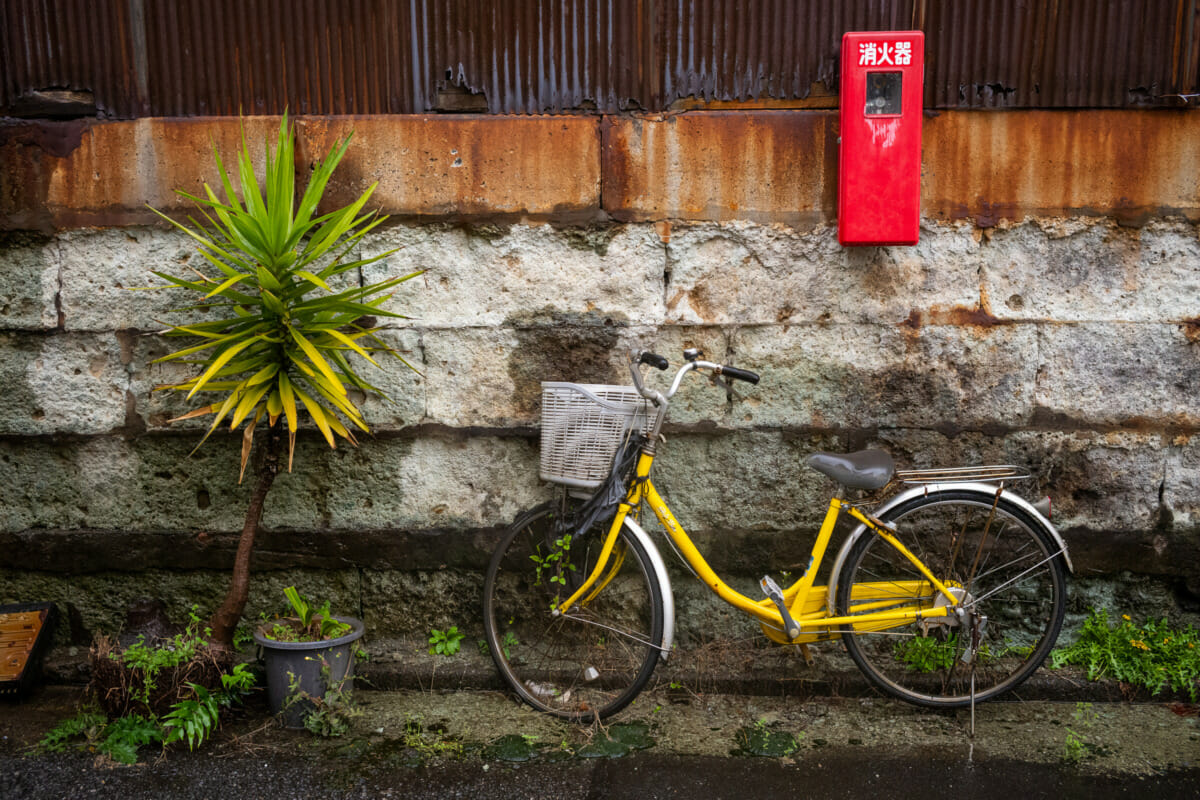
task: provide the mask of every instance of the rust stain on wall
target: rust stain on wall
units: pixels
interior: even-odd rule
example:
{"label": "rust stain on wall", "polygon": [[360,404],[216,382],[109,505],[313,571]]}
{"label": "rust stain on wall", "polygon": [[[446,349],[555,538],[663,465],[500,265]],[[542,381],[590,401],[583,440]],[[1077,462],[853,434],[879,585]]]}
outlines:
{"label": "rust stain on wall", "polygon": [[[599,207],[599,121],[593,118],[541,117],[435,117],[301,119],[297,125],[297,165],[300,181],[337,138],[355,131],[355,140],[341,163],[327,200],[343,204],[354,199],[372,182],[380,182],[372,201],[391,215],[452,218],[500,215],[563,219],[592,215]],[[273,141],[280,120],[272,117],[228,118],[147,119],[106,123],[25,122],[0,126],[0,229],[59,229],[84,226],[123,226],[157,221],[146,206],[182,214],[194,207],[175,190],[202,195],[204,182],[217,189],[220,180],[212,154],[214,145],[232,170],[243,127],[257,165],[268,137]]]}
{"label": "rust stain on wall", "polygon": [[[297,168],[301,181],[314,160],[351,129],[356,136],[332,187],[331,202],[347,202],[376,180],[380,182],[374,200],[385,213],[414,218],[528,218],[576,224],[603,211],[618,221],[737,220],[805,226],[834,221],[837,210],[837,116],[830,111],[762,111],[754,112],[688,112],[643,118],[539,116],[432,116],[300,118]],[[1130,226],[1171,214],[1200,221],[1200,113],[1162,111],[948,112],[925,122],[921,215],[935,219],[969,219],[984,227],[1034,216],[1109,215]],[[117,122],[14,121],[0,124],[0,229],[21,230],[140,224],[156,220],[145,204],[169,211],[191,208],[174,190],[196,191],[219,180],[210,154],[213,144],[231,160],[241,134],[237,118],[152,119]],[[258,117],[245,120],[247,138],[257,155],[278,124],[278,117]]]}
{"label": "rust stain on wall", "polygon": [[1089,214],[1114,216],[1125,224],[1138,225],[1157,215],[1178,214],[1194,220],[1200,218],[1200,115],[1181,111],[1037,111],[999,114],[946,113],[926,121],[924,132],[922,196],[923,215],[950,219],[969,218],[984,226],[1034,215]]}
{"label": "rust stain on wall", "polygon": [[220,179],[212,153],[214,148],[221,153],[228,169],[236,170],[236,150],[243,130],[256,164],[261,164],[265,141],[273,136],[279,120],[271,118],[247,118],[240,127],[235,119],[149,119],[89,126],[77,147],[67,158],[51,158],[44,204],[58,227],[125,225],[133,221],[155,219],[146,205],[165,211],[192,209],[192,203],[179,195],[176,190],[202,196],[204,182],[219,189]]}
{"label": "rust stain on wall", "polygon": [[745,220],[794,224],[814,224],[831,217],[836,207],[836,115],[830,112],[701,112],[642,119],[607,117],[603,124],[603,209],[620,221],[660,219]]}
{"label": "rust stain on wall", "polygon": [[544,218],[567,218],[596,212],[600,203],[599,119],[584,117],[493,117],[440,115],[415,117],[306,119],[300,123],[300,140],[306,153],[326,153],[336,139],[354,131],[354,141],[330,187],[329,204],[344,204],[352,201],[375,180],[380,183],[371,201],[393,215],[429,217],[523,215]]}

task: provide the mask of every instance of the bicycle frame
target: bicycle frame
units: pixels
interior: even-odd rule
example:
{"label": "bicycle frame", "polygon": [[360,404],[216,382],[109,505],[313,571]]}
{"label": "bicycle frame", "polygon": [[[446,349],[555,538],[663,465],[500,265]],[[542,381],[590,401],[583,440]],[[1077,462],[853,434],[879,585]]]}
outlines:
{"label": "bicycle frame", "polygon": [[[564,613],[577,603],[585,603],[606,585],[610,559],[620,531],[626,519],[644,500],[667,532],[682,557],[700,579],[724,601],[759,620],[770,637],[781,642],[801,643],[840,635],[840,626],[848,626],[856,633],[874,632],[902,626],[917,620],[942,620],[955,617],[959,600],[949,587],[944,584],[884,526],[855,507],[832,497],[812,551],[810,563],[803,575],[783,592],[785,602],[801,634],[795,639],[787,638],[783,617],[770,599],[754,600],[730,587],[708,564],[649,479],[654,453],[643,452],[638,461],[635,478],[611,525],[594,568],[579,588],[558,606],[555,613]],[[813,586],[838,518],[843,511],[879,536],[916,567],[928,583],[904,582],[858,583],[851,588],[856,611],[865,612],[851,616],[833,616],[826,604],[827,588]],[[913,590],[919,590],[920,604],[912,604]],[[909,602],[895,609],[898,597]],[[939,595],[946,603],[937,605]]]}

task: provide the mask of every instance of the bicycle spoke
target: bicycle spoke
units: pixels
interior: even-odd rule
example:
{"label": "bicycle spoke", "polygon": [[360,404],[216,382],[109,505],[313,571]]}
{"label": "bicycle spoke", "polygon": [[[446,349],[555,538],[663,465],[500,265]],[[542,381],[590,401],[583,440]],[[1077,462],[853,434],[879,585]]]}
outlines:
{"label": "bicycle spoke", "polygon": [[[1015,687],[1037,668],[1049,650],[1061,624],[1065,588],[1058,548],[1021,512],[1000,499],[976,493],[950,491],[918,497],[890,511],[885,521],[897,525],[900,540],[958,597],[966,616],[920,621],[883,631],[861,634],[845,633],[846,647],[872,683],[901,698],[924,705],[957,706],[971,703],[973,681],[977,700],[987,699]],[[838,612],[855,613],[851,596],[853,584],[889,585],[899,594],[924,581],[915,565],[879,537],[864,535],[854,546],[839,577]],[[961,660],[970,647],[977,613],[989,618],[969,662]],[[897,607],[935,603],[936,599],[913,593],[900,598]]]}
{"label": "bicycle spoke", "polygon": [[612,714],[630,702],[649,678],[659,655],[663,628],[663,607],[658,582],[640,545],[623,534],[606,567],[604,582],[584,600],[560,615],[551,612],[591,574],[604,536],[596,529],[581,537],[563,538],[566,531],[555,527],[547,509],[515,526],[493,558],[485,583],[485,626],[489,650],[506,681],[521,698],[537,708],[566,718],[584,721]]}

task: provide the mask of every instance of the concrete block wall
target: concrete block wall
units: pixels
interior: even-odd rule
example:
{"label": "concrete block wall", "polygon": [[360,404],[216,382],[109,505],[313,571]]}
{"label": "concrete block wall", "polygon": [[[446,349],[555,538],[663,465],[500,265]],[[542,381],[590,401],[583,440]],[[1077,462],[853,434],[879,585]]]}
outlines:
{"label": "concrete block wall", "polygon": [[[1050,493],[1079,573],[1073,609],[1101,601],[1148,613],[1194,611],[1200,590],[1200,453],[1194,388],[1200,375],[1200,197],[1165,161],[1200,164],[1195,114],[1120,112],[946,114],[927,122],[921,244],[911,248],[840,248],[836,236],[836,125],[829,112],[698,112],[662,118],[405,118],[300,120],[300,168],[352,127],[357,135],[332,192],[344,201],[379,179],[377,199],[393,220],[362,243],[364,255],[400,248],[359,280],[428,270],[396,293],[393,308],[409,316],[386,334],[421,374],[391,364],[370,378],[395,400],[365,405],[374,432],[357,448],[328,449],[317,435],[301,437],[294,474],[281,477],[268,500],[251,612],[278,606],[281,587],[295,581],[363,615],[375,635],[403,636],[450,624],[477,628],[481,573],[500,527],[548,494],[536,475],[539,381],[627,382],[623,353],[634,344],[678,360],[687,345],[762,374],[762,383],[727,395],[696,379],[686,385],[674,407],[657,479],[682,522],[713,551],[713,564],[750,577],[804,560],[830,487],[802,464],[811,450],[885,446],[902,464],[1018,463],[1031,468],[1030,494]],[[150,269],[195,264],[189,240],[154,223],[140,201],[182,210],[167,190],[215,179],[200,142],[230,143],[237,120],[143,120],[131,123],[0,125],[5,231],[0,243],[0,601],[52,599],[67,607],[74,641],[118,625],[131,599],[163,597],[178,616],[193,601],[210,608],[222,594],[249,488],[237,485],[238,437],[219,434],[193,455],[203,422],[166,423],[187,406],[151,388],[179,376],[176,368],[151,363],[167,346],[157,334],[180,300],[168,291],[134,291],[157,283]],[[1128,181],[1124,153],[1141,147],[1145,180]],[[252,141],[278,121],[250,120]]]}

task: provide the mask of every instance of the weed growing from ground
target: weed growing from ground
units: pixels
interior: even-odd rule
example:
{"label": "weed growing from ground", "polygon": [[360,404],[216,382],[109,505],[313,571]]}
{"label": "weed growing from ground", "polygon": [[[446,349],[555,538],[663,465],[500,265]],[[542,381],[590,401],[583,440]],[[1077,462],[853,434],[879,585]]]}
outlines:
{"label": "weed growing from ground", "polygon": [[445,630],[432,629],[428,641],[430,645],[429,653],[434,654],[450,656],[455,654],[459,651],[461,642],[466,635],[459,631],[455,625]]}
{"label": "weed growing from ground", "polygon": [[[501,639],[501,649],[505,659],[511,659],[511,649],[518,645],[519,641],[515,634],[510,630],[506,631]],[[486,656],[490,654],[490,649],[485,640],[478,640],[478,646],[480,654]]]}
{"label": "weed growing from ground", "polygon": [[1164,619],[1135,625],[1127,614],[1114,624],[1110,623],[1107,611],[1093,609],[1084,624],[1079,639],[1069,646],[1052,651],[1050,659],[1052,669],[1069,664],[1083,667],[1091,680],[1107,677],[1147,689],[1154,695],[1169,687],[1172,691],[1186,692],[1193,703],[1198,700],[1200,680],[1200,634],[1195,627],[1172,628]]}
{"label": "weed growing from ground", "polygon": [[953,633],[943,641],[931,636],[920,636],[898,640],[894,647],[897,658],[906,664],[909,671],[924,673],[947,669],[953,666],[956,657],[957,643],[957,636]]}
{"label": "weed growing from ground", "polygon": [[85,707],[74,717],[60,723],[48,732],[39,744],[45,752],[62,752],[74,748],[93,750],[106,754],[116,761],[128,764],[136,763],[138,751],[141,747],[152,744],[166,745],[186,741],[190,750],[201,744],[217,729],[221,707],[228,708],[249,692],[254,683],[254,677],[246,664],[238,664],[232,671],[221,676],[222,687],[211,692],[198,684],[188,684],[194,696],[175,702],[170,711],[160,717],[153,714],[128,713],[111,720],[96,707]]}
{"label": "weed growing from ground", "polygon": [[1097,716],[1091,703],[1079,702],[1073,714],[1073,724],[1067,727],[1063,755],[1063,760],[1068,763],[1077,765],[1088,756],[1092,748],[1088,739],[1090,729]]}
{"label": "weed growing from ground", "polygon": [[439,757],[459,758],[464,754],[463,742],[456,737],[448,737],[443,730],[427,729],[420,715],[406,714],[406,718],[403,739],[404,746],[415,751],[424,759]]}

